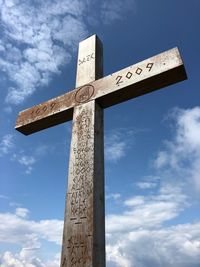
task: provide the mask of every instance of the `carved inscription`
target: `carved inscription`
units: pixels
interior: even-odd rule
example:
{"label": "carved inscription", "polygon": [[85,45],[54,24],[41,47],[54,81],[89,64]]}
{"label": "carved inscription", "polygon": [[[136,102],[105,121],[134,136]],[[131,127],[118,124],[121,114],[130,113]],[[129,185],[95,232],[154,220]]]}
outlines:
{"label": "carved inscription", "polygon": [[86,85],[84,86],[79,89],[78,90],[75,95],[75,98],[76,102],[80,103],[84,103],[88,101],[92,96],[94,93],[94,87],[91,85]]}
{"label": "carved inscription", "polygon": [[126,75],[126,78],[129,79],[132,77],[133,73],[132,72],[128,72]]}
{"label": "carved inscription", "polygon": [[45,105],[40,107],[36,107],[36,108],[32,110],[31,115],[32,118],[35,117],[43,115],[48,112],[53,110],[56,105],[56,102],[53,102],[49,105]]}
{"label": "carved inscription", "polygon": [[73,166],[72,170],[73,174],[73,179],[71,189],[69,193],[68,193],[70,201],[71,211],[71,217],[76,219],[78,221],[87,217],[87,208],[89,208],[89,201],[92,194],[92,180],[91,182],[92,177],[93,163],[91,158],[90,160],[90,152],[93,148],[90,142],[91,134],[91,119],[87,116],[86,112],[83,108],[83,110],[77,118],[77,145],[73,148],[74,158]]}
{"label": "carved inscription", "polygon": [[72,236],[68,239],[67,243],[67,247],[69,251],[70,258],[70,262],[72,267],[81,267],[89,261],[91,261],[91,254],[89,250],[90,245],[91,241],[91,236],[87,235],[77,235],[79,234]]}
{"label": "carved inscription", "polygon": [[139,67],[133,71],[128,71],[124,76],[120,75],[119,75],[115,78],[116,82],[116,85],[121,86],[119,85],[125,81],[123,80],[134,78],[135,75],[140,75],[144,72],[142,71],[148,70],[149,72],[151,71],[154,64],[155,63],[148,63],[144,69],[143,67],[143,69]]}
{"label": "carved inscription", "polygon": [[150,72],[153,66],[153,63],[148,63],[146,67],[148,69],[149,69]]}
{"label": "carved inscription", "polygon": [[139,75],[141,74],[143,70],[140,68],[136,68],[138,69],[134,72]]}
{"label": "carved inscription", "polygon": [[90,61],[95,59],[95,55],[93,52],[92,54],[88,54],[88,55],[84,57],[79,59],[78,62],[78,64],[79,66]]}
{"label": "carved inscription", "polygon": [[121,85],[119,84],[124,82],[123,81],[122,78],[124,78],[120,75],[119,74],[116,78],[117,82],[116,83],[117,85]]}
{"label": "carved inscription", "polygon": [[[73,220],[77,220],[78,216],[81,219],[86,218],[87,212],[86,214],[87,210],[86,201],[85,192],[81,190],[79,190],[77,191],[69,194],[72,196],[70,196],[71,212],[71,216],[73,216],[69,219]],[[78,221],[74,223],[79,223]]]}
{"label": "carved inscription", "polygon": [[67,258],[69,262],[71,267],[82,267],[89,262],[91,262],[92,252],[91,246],[92,240],[92,219],[93,197],[93,184],[92,180],[93,174],[93,159],[89,156],[93,154],[93,142],[91,142],[91,133],[93,136],[93,130],[92,123],[90,115],[87,110],[83,109],[80,113],[76,118],[76,124],[75,126],[77,139],[72,150],[73,156],[74,158],[72,166],[71,171],[72,182],[71,182],[68,194],[69,208],[69,217],[71,228],[67,242]]}

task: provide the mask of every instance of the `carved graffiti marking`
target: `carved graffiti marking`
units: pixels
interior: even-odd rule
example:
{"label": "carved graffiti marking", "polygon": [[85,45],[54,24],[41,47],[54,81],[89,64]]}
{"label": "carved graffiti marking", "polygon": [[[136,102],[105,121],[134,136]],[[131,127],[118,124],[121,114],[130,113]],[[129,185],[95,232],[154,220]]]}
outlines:
{"label": "carved graffiti marking", "polygon": [[53,110],[54,106],[55,108],[56,103],[54,102],[50,104],[50,109]]}
{"label": "carved graffiti marking", "polygon": [[137,68],[136,72],[135,73],[139,75],[141,74],[143,70],[141,68]]}
{"label": "carved graffiti marking", "polygon": [[116,85],[118,85],[119,87],[120,83],[124,82],[122,80],[123,77],[120,75],[116,77],[117,83],[116,81]]}
{"label": "carved graffiti marking", "polygon": [[68,251],[69,263],[71,267],[80,267],[85,266],[86,263],[90,261],[91,257],[90,246],[91,248],[91,235],[87,235],[91,232],[92,227],[91,222],[91,215],[88,208],[91,206],[93,187],[92,178],[93,162],[91,158],[89,152],[93,150],[93,146],[91,142],[92,129],[91,125],[92,123],[91,119],[88,115],[88,110],[83,109],[80,113],[76,118],[77,130],[77,141],[72,149],[74,157],[71,170],[73,177],[70,188],[68,194],[69,207],[70,221],[76,229],[80,229],[80,227],[85,227],[87,224],[87,234],[81,234],[77,235],[78,232],[73,232],[71,236],[68,240],[67,247]]}
{"label": "carved graffiti marking", "polygon": [[126,75],[126,78],[130,79],[132,76],[133,75],[132,72],[128,72]]}
{"label": "carved graffiti marking", "polygon": [[[128,71],[125,75],[121,76],[123,75],[119,75],[114,79],[117,81],[116,84],[117,86],[121,86],[119,85],[125,81],[123,80],[134,78],[134,73],[130,71]],[[140,75],[141,75],[144,70],[145,72],[145,69],[148,69],[149,73],[152,70],[154,63],[148,63],[145,68],[141,68],[139,67],[135,70],[135,74]]]}
{"label": "carved graffiti marking", "polygon": [[[71,216],[72,216],[71,220],[74,220],[79,217],[84,218],[86,218],[87,214],[87,207],[88,197],[89,197],[91,193],[91,188],[89,191],[88,188],[84,188],[84,190],[72,191],[72,193],[68,193],[69,195],[70,200],[70,204]],[[86,182],[85,185],[87,186]]]}
{"label": "carved graffiti marking", "polygon": [[88,248],[88,242],[90,241],[91,237],[87,235],[72,235],[68,240],[67,249],[69,250],[70,256],[71,266],[79,266],[86,263],[89,260],[87,259],[91,259],[91,253]]}
{"label": "carved graffiti marking", "polygon": [[49,105],[50,106],[45,105],[41,107],[34,109],[31,113],[31,115],[32,117],[42,115],[46,113],[48,111],[52,111],[56,105],[56,103],[54,102]]}
{"label": "carved graffiti marking", "polygon": [[93,52],[92,54],[90,54],[84,57],[83,58],[78,60],[78,64],[79,66],[85,63],[95,59],[95,56]]}
{"label": "carved graffiti marking", "polygon": [[87,208],[89,204],[91,193],[92,195],[92,171],[93,167],[92,160],[87,156],[89,156],[88,152],[93,150],[92,144],[89,142],[91,137],[91,120],[88,116],[87,111],[83,109],[77,118],[78,138],[77,142],[73,148],[74,160],[72,169],[73,177],[69,194],[68,192],[70,207],[70,219],[75,225],[82,224],[82,219],[87,219]]}
{"label": "carved graffiti marking", "polygon": [[84,103],[88,101],[92,96],[94,93],[94,87],[91,85],[88,85],[84,86],[77,90],[76,95],[75,93],[75,98],[76,102],[80,103]]}
{"label": "carved graffiti marking", "polygon": [[149,73],[150,72],[154,64],[155,63],[148,63],[146,67],[147,68],[149,69]]}

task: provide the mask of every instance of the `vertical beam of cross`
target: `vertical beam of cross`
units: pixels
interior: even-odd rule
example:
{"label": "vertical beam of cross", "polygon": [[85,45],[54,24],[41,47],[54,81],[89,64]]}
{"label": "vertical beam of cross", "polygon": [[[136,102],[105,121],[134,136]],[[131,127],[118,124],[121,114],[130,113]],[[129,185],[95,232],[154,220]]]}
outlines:
{"label": "vertical beam of cross", "polygon": [[[79,100],[81,105],[74,107],[72,135],[69,166],[68,181],[68,188],[64,223],[63,238],[61,261],[61,267],[105,267],[105,241],[104,182],[103,124],[103,111],[99,105],[93,100],[85,103],[90,95],[93,88],[89,86],[84,86],[79,94]],[[79,50],[77,66],[76,87],[79,87],[91,82],[103,76],[103,69],[102,64],[103,60],[102,51],[102,44],[95,34],[79,44]]]}

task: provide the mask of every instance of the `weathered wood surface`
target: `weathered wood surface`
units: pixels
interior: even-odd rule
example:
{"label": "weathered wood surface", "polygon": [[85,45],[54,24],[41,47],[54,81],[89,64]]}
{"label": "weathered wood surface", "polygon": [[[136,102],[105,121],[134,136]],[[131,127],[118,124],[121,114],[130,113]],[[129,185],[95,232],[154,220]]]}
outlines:
{"label": "weathered wood surface", "polygon": [[97,36],[98,35],[94,35],[80,43],[79,47],[77,64],[76,81],[76,87],[79,87],[103,77],[103,57],[102,59],[103,51],[103,46],[100,40]]}
{"label": "weathered wood surface", "polygon": [[[105,267],[105,223],[104,200],[104,172],[103,117],[103,110],[94,100],[75,107],[74,106],[72,136],[70,154],[68,182],[68,191],[66,201],[66,206],[64,224],[61,263],[60,267]],[[95,78],[103,75],[103,71],[102,66],[97,64],[96,59],[92,59],[87,62],[87,67],[80,62],[80,58],[84,58],[87,53],[92,54],[96,54],[96,58],[102,61],[102,53],[101,44],[95,35],[79,43],[79,54],[77,68],[76,86],[81,86],[83,81],[83,83],[93,81]]]}
{"label": "weathered wood surface", "polygon": [[[25,110],[19,113],[16,124],[16,129],[26,135],[36,132],[41,130],[64,122],[72,119],[73,115],[73,108],[77,106],[92,100],[97,100],[102,109],[136,97],[153,91],[177,82],[185,80],[187,78],[184,66],[181,57],[177,48],[175,48],[170,50],[133,65],[98,80],[94,81],[95,78],[100,78],[103,73],[95,74],[88,65],[98,57],[95,53],[86,52],[83,57],[79,56],[78,62],[78,66],[90,72],[91,76],[83,79],[84,83],[82,84],[77,83],[78,88],[75,89],[65,94],[28,109]],[[100,71],[102,64],[102,59],[99,64],[95,63],[94,69]],[[78,77],[82,78],[82,74],[77,74]]]}

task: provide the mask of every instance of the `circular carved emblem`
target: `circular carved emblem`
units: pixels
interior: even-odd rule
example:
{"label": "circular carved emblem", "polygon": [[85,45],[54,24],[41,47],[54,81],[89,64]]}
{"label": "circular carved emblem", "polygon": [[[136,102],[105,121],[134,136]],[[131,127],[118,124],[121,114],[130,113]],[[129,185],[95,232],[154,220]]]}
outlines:
{"label": "circular carved emblem", "polygon": [[79,89],[78,90],[75,95],[75,98],[76,102],[80,103],[84,103],[88,101],[92,96],[94,92],[94,87],[91,85],[86,85],[84,86]]}

